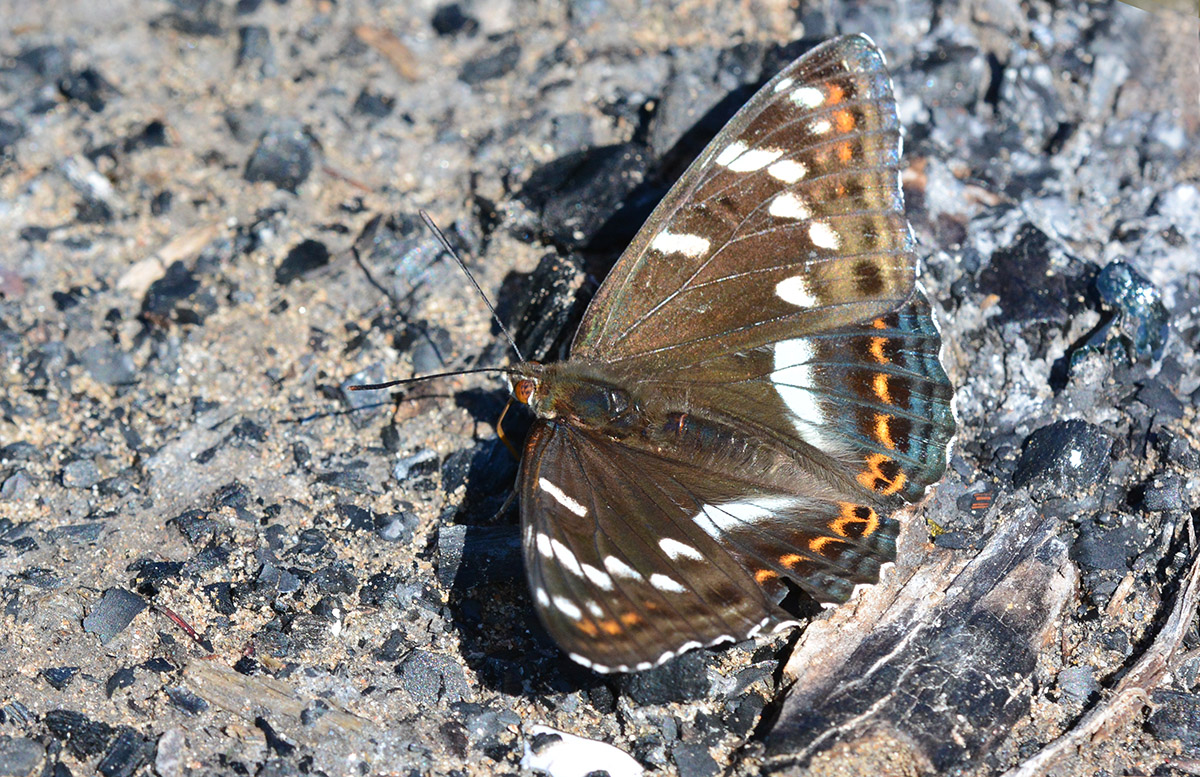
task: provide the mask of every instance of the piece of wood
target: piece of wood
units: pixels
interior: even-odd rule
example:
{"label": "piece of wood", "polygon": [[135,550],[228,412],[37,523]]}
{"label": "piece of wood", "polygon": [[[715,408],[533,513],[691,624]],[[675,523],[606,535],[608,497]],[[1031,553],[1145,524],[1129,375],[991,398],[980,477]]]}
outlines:
{"label": "piece of wood", "polygon": [[1054,635],[1061,611],[1074,594],[1077,574],[1059,534],[1059,522],[1028,507],[1006,518],[977,556],[965,565],[950,552],[928,548],[907,579],[897,575],[865,592],[862,599],[810,628],[802,637],[785,671],[795,682],[765,743],[772,773],[798,774],[817,761],[897,773],[941,773],[970,765],[1004,739],[1011,727],[1028,713],[1038,654]]}

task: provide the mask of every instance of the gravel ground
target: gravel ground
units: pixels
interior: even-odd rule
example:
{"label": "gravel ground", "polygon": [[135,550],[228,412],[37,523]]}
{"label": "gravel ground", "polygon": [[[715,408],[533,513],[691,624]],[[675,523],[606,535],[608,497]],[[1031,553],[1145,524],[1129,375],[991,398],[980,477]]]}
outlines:
{"label": "gravel ground", "polygon": [[[446,230],[529,354],[558,355],[590,294],[666,187],[757,85],[811,45],[837,33],[868,32],[889,55],[906,132],[904,185],[958,395],[961,432],[948,477],[905,540],[927,561],[964,565],[1018,516],[1036,511],[1070,570],[1061,610],[1014,688],[1015,721],[982,745],[939,759],[870,764],[877,773],[997,773],[1024,760],[1104,701],[1161,633],[1196,545],[1190,539],[1200,503],[1200,23],[1195,15],[1152,13],[1116,2],[638,2],[634,0],[341,2],[330,0],[129,0],[120,3],[0,2],[0,774],[516,774],[541,725],[616,745],[653,773],[693,776],[771,772],[796,635],[695,654],[636,677],[595,676],[565,659],[539,629],[518,565],[513,510],[502,511],[517,465],[493,431],[506,397],[499,381],[469,375],[426,385],[395,403],[387,392],[345,393],[346,384],[501,363],[509,358],[485,307],[416,217],[425,208]],[[1056,762],[1056,775],[1196,773],[1200,766],[1200,637],[1191,621],[1142,709],[1118,717],[1079,756]],[[863,754],[827,752],[788,773],[865,774]]]}

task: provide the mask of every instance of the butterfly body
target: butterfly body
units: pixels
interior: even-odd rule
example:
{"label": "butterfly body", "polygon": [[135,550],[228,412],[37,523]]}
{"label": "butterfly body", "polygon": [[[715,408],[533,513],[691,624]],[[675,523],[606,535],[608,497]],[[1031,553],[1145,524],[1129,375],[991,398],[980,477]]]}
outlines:
{"label": "butterfly body", "polygon": [[824,605],[842,602],[895,558],[900,514],[941,477],[954,427],[951,387],[939,360],[940,340],[928,302],[916,282],[917,262],[898,178],[900,133],[882,55],[865,35],[830,40],[784,69],[739,112],[668,193],[601,287],[584,317],[566,362],[517,365],[513,395],[536,415],[523,457],[520,490],[525,565],[539,616],[549,632],[573,659],[600,672],[646,669],[694,647],[742,639],[793,621],[778,603],[795,587]]}

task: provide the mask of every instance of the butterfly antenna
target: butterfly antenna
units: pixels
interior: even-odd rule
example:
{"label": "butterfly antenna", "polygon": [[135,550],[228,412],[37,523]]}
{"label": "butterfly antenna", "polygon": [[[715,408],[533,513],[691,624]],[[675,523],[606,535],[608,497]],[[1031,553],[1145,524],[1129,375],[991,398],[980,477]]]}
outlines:
{"label": "butterfly antenna", "polygon": [[351,391],[359,391],[378,390],[400,385],[407,385],[445,377],[454,377],[462,375],[498,372],[511,375],[517,374],[513,369],[500,367],[488,367],[453,371],[431,374],[412,378],[395,380],[381,383],[352,385],[345,388]]}
{"label": "butterfly antenna", "polygon": [[494,320],[520,361],[526,361],[514,339],[500,318],[495,308],[465,263],[440,229],[433,221],[426,211],[420,209],[419,214],[426,225],[436,237],[445,252],[450,255],[466,275],[490,311]]}

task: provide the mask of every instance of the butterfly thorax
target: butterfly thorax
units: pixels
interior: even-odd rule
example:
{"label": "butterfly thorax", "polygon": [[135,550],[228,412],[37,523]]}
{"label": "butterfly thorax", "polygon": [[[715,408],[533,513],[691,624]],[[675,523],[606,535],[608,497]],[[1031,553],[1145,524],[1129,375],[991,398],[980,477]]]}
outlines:
{"label": "butterfly thorax", "polygon": [[614,439],[623,439],[648,423],[646,407],[637,390],[601,366],[578,360],[546,365],[529,363],[522,365],[525,375],[513,387],[514,397],[529,407],[538,418],[565,423],[579,429],[598,432]]}

